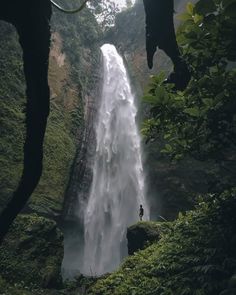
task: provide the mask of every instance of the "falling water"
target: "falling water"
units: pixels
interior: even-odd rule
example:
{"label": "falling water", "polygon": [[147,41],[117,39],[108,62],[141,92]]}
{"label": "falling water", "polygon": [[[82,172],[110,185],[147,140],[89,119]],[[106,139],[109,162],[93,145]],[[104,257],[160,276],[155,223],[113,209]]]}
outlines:
{"label": "falling water", "polygon": [[142,203],[145,211],[145,219],[149,219],[149,211],[144,193],[144,180],[141,154],[140,137],[135,119],[137,114],[137,109],[135,105],[135,99],[132,93],[126,70],[122,59],[117,52],[115,46],[108,44],[104,44],[101,48],[103,56],[104,76],[102,98],[96,128],[96,137],[97,143],[93,171],[93,179],[89,198],[86,210],[84,216],[84,250],[82,267],[81,272],[90,275],[99,275],[113,270],[118,266],[122,259],[127,253],[126,231],[128,226],[138,221],[138,215],[139,205]]}

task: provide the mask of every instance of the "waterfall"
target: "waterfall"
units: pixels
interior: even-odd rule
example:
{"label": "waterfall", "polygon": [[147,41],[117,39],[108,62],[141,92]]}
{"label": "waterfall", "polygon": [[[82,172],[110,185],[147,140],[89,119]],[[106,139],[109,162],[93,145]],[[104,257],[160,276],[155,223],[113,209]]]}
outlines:
{"label": "waterfall", "polygon": [[84,212],[84,246],[82,264],[80,267],[81,272],[88,275],[99,275],[113,270],[120,264],[121,260],[127,253],[126,231],[128,226],[138,221],[139,217],[139,207],[141,203],[145,209],[144,219],[149,220],[149,209],[145,197],[144,179],[141,155],[141,141],[136,122],[137,109],[135,105],[135,98],[131,91],[129,79],[122,59],[117,52],[115,46],[106,44],[101,47],[103,58],[104,75],[102,97],[96,127],[96,152],[93,167],[93,178],[89,197],[87,207]]}

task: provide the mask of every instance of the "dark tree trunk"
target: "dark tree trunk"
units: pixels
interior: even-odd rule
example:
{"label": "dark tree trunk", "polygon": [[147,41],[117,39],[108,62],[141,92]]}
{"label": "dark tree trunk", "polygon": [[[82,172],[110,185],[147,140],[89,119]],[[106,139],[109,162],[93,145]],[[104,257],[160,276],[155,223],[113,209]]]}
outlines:
{"label": "dark tree trunk", "polygon": [[13,0],[11,1],[5,0],[3,4],[1,3],[0,19],[4,20],[13,24],[16,28],[19,35],[19,39],[23,52],[24,70],[26,81],[26,92],[27,96],[26,115],[26,136],[24,148],[24,167],[22,176],[18,187],[11,200],[3,211],[0,216],[0,241],[3,239],[9,228],[19,212],[22,210],[38,183],[42,173],[43,147],[44,136],[49,112],[49,97],[48,74],[48,65],[50,45],[50,31],[51,5],[50,0]]}

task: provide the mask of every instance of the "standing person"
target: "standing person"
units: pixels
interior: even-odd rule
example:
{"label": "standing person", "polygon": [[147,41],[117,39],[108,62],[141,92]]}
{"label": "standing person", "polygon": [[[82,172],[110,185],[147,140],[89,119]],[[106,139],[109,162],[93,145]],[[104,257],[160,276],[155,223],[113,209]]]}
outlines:
{"label": "standing person", "polygon": [[176,90],[184,90],[187,86],[191,78],[191,74],[185,61],[182,59],[176,39],[174,24],[173,20],[174,6],[174,0],[143,0],[146,17],[146,46],[148,67],[151,69],[153,66],[153,58],[157,48],[161,49],[169,56],[172,61],[174,66],[174,70],[169,76],[166,81],[167,83],[171,83],[175,84]]}
{"label": "standing person", "polygon": [[139,212],[140,221],[142,221],[143,216],[144,214],[144,210],[142,205],[140,205]]}

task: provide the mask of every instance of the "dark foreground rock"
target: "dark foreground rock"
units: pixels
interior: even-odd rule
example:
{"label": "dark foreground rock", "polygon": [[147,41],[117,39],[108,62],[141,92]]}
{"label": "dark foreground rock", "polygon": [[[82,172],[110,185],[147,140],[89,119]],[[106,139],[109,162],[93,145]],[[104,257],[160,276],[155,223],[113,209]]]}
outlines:
{"label": "dark foreground rock", "polygon": [[168,225],[167,223],[159,222],[160,223],[154,222],[138,222],[137,224],[133,225],[127,229],[128,251],[128,255],[133,255],[136,251],[144,249],[147,246],[152,242],[160,240],[162,233],[167,231],[168,229]]}

